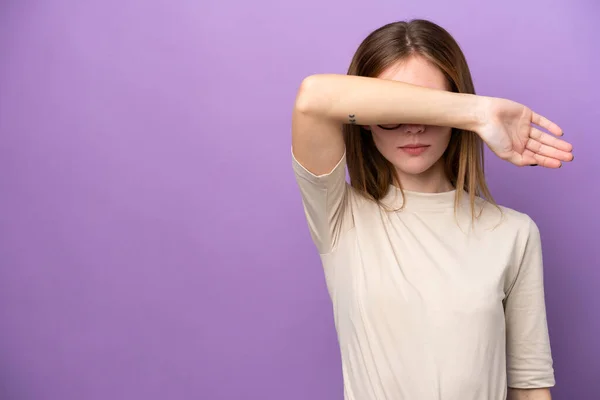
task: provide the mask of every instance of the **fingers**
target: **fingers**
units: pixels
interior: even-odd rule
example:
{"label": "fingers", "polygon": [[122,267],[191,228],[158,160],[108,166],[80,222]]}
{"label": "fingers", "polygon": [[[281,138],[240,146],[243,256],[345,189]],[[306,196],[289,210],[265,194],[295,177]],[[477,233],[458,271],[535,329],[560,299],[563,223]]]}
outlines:
{"label": "fingers", "polygon": [[509,161],[518,166],[538,165],[538,160],[535,159],[534,155],[535,153],[531,151],[526,149],[522,154],[515,152],[512,155],[512,157]]}
{"label": "fingers", "polygon": [[530,137],[536,141],[553,148],[567,152],[571,152],[573,149],[573,145],[565,141],[566,140],[559,139],[539,130],[539,129],[532,127],[530,133]]}
{"label": "fingers", "polygon": [[541,155],[539,154],[534,154],[533,157],[536,161],[537,162],[533,163],[546,168],[559,168],[563,165],[562,164],[559,160]]}
{"label": "fingers", "polygon": [[569,161],[573,159],[573,157],[571,153],[561,151],[542,144],[531,139],[527,144],[526,149],[521,156],[520,163],[516,164],[521,166],[530,165],[536,165],[548,168],[560,168],[563,161]]}
{"label": "fingers", "polygon": [[527,166],[536,165],[547,168],[554,168],[552,169],[560,168],[562,165],[561,161],[557,160],[557,159],[538,154],[530,150],[525,150],[522,154],[514,153],[513,157],[510,161],[514,164],[518,166]]}
{"label": "fingers", "polygon": [[562,130],[557,124],[538,114],[532,111],[532,122],[537,125],[547,130],[553,134],[557,136],[562,136],[563,134]]}
{"label": "fingers", "polygon": [[564,140],[554,137],[533,127],[532,127],[530,131],[530,138],[544,145],[560,150],[564,152],[572,152],[573,148],[572,144],[569,143]]}
{"label": "fingers", "polygon": [[573,154],[569,151],[562,150],[558,148],[545,144],[530,137],[526,144],[526,149],[531,150],[533,153],[552,158],[556,159],[560,161],[573,161]]}
{"label": "fingers", "polygon": [[573,161],[573,153],[572,155],[573,146],[569,143],[563,140],[554,137],[535,128],[531,128],[530,137],[525,146],[527,150],[532,152],[532,155],[538,165],[544,166],[550,168],[558,168],[562,166],[562,162]]}
{"label": "fingers", "polygon": [[525,145],[524,151],[520,155],[512,154],[519,159],[511,160],[514,164],[522,166],[535,164],[547,168],[560,168],[563,162],[572,161],[574,157],[572,153],[573,147],[570,143],[554,136],[563,136],[562,129],[555,123],[536,113],[532,112],[532,123],[549,131],[551,134],[546,133],[541,130],[531,126],[529,134],[529,138]]}

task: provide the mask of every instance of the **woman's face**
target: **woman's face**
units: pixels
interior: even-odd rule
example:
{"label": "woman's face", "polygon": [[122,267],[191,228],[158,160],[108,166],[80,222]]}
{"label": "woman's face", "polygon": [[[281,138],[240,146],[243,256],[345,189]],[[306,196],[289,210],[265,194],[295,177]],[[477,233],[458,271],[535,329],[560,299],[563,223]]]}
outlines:
{"label": "woman's face", "polygon": [[[381,154],[394,165],[402,182],[402,176],[423,174],[433,168],[443,174],[443,162],[442,157],[449,143],[451,135],[451,128],[427,125],[403,124],[397,127],[393,125],[370,126],[375,145]],[[420,56],[414,56],[393,65],[383,72],[379,77],[408,83],[435,89],[448,90],[447,80],[441,71],[435,66]]]}

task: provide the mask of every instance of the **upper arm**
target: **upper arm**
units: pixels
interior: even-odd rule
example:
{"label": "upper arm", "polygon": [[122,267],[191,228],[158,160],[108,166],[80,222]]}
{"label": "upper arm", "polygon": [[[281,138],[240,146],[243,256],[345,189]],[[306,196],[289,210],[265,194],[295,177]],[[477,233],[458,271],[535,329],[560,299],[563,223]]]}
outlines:
{"label": "upper arm", "polygon": [[542,389],[513,389],[509,388],[507,400],[551,400],[551,394],[550,389],[546,388]]}
{"label": "upper arm", "polygon": [[516,277],[505,300],[506,338],[508,386],[514,388],[526,389],[545,388],[554,386],[555,382],[545,304],[542,249],[540,235],[538,228],[532,220],[528,218],[528,224],[523,233],[521,243],[522,250]]}
{"label": "upper arm", "polygon": [[342,157],[345,150],[341,123],[325,117],[326,112],[322,109],[328,107],[328,100],[320,87],[320,81],[318,77],[311,76],[304,79],[298,91],[292,117],[292,146],[295,157],[302,166],[315,175],[321,175],[330,173]]}
{"label": "upper arm", "polygon": [[310,78],[303,82],[298,95],[292,119],[292,157],[294,173],[301,193],[305,214],[313,241],[321,254],[332,251],[349,221],[350,208],[348,199],[350,188],[346,181],[346,168],[345,149],[341,124],[323,117],[324,112],[315,112],[314,108],[326,105],[319,97],[319,91]]}
{"label": "upper arm", "polygon": [[330,253],[335,247],[342,233],[348,230],[351,226],[351,208],[349,196],[352,190],[345,180],[346,174],[345,165],[345,153],[329,173],[316,175],[303,166],[297,159],[292,151],[293,169],[301,195],[305,214],[311,236],[320,254]]}

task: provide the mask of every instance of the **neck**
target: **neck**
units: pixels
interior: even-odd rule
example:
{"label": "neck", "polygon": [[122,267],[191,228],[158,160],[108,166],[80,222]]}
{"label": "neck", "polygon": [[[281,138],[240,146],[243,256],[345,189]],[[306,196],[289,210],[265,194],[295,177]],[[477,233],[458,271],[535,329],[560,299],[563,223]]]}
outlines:
{"label": "neck", "polygon": [[453,190],[454,188],[446,176],[442,160],[441,160],[427,170],[419,174],[406,174],[398,170],[397,173],[403,189],[414,192],[429,193],[441,193]]}

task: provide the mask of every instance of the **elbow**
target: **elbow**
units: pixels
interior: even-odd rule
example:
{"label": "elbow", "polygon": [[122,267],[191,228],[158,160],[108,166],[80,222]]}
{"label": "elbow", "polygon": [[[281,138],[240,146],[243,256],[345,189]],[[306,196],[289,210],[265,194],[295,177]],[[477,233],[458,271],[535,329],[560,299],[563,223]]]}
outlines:
{"label": "elbow", "polygon": [[322,108],[323,104],[322,105],[323,96],[318,93],[322,93],[322,80],[320,75],[311,75],[305,78],[304,78],[299,87],[296,97],[294,108],[295,111],[302,114],[308,115],[317,113]]}

